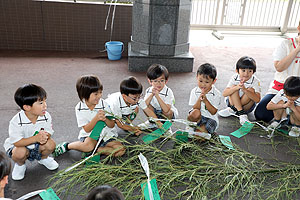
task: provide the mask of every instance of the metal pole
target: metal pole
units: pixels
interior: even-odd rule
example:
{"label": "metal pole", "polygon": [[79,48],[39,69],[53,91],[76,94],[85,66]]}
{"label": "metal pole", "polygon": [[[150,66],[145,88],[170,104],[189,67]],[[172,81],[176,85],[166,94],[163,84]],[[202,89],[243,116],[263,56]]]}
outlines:
{"label": "metal pole", "polygon": [[287,10],[286,8],[286,13],[282,26],[280,28],[282,34],[285,34],[287,31],[287,27],[290,16],[291,11],[293,3],[293,0],[289,0],[288,3]]}

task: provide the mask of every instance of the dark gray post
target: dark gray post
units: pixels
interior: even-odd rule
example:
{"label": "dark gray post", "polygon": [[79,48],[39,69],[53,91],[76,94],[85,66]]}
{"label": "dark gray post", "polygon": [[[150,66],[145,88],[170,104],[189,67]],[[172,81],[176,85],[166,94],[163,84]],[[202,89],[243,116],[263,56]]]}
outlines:
{"label": "dark gray post", "polygon": [[166,66],[170,72],[191,72],[193,69],[193,62],[194,58],[189,49],[189,43],[188,43],[190,23],[191,0],[134,0],[133,6],[132,25],[132,39],[128,46],[128,62],[130,71],[146,71],[151,64],[156,63]]}

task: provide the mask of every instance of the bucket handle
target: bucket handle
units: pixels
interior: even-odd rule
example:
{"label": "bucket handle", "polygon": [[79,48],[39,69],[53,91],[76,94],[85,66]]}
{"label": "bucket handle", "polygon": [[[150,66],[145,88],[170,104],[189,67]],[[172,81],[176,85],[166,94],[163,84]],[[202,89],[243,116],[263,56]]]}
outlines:
{"label": "bucket handle", "polygon": [[[112,53],[108,48],[107,50],[107,46],[105,43],[105,50],[107,51],[114,56],[118,56],[120,54],[116,54],[118,55]],[[122,46],[121,55],[124,51],[124,45],[122,42]]]}

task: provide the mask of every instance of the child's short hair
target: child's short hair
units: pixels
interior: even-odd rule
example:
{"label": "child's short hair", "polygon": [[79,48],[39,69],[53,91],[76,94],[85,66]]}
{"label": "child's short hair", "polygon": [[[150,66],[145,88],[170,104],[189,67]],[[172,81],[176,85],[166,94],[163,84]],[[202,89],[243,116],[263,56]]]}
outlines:
{"label": "child's short hair", "polygon": [[142,85],[135,77],[131,76],[123,80],[120,84],[120,90],[121,94],[129,95],[130,94],[141,94],[143,90],[143,86]]}
{"label": "child's short hair", "polygon": [[246,56],[241,57],[237,62],[236,65],[236,70],[239,71],[239,69],[252,69],[254,73],[255,71],[256,73],[256,62],[252,57]]}
{"label": "child's short hair", "polygon": [[34,84],[27,84],[18,88],[15,93],[14,97],[15,101],[22,110],[23,108],[23,106],[26,105],[32,106],[36,101],[43,100],[47,98],[47,94],[45,90],[41,87]]}
{"label": "child's short hair", "polygon": [[122,193],[117,189],[107,185],[102,185],[104,186],[98,186],[90,191],[86,199],[87,200],[123,200],[125,199]]}
{"label": "child's short hair", "polygon": [[166,80],[168,80],[169,74],[169,73],[166,67],[162,65],[158,64],[152,64],[148,69],[147,71],[147,75],[148,79],[152,80],[156,79],[161,76],[164,75]]}
{"label": "child's short hair", "polygon": [[83,76],[82,76],[77,80],[76,87],[78,95],[81,101],[90,99],[89,98],[91,93],[96,92],[100,90],[102,91],[103,90],[103,86],[100,81],[98,77],[93,75],[85,75]]}
{"label": "child's short hair", "polygon": [[285,82],[284,83],[284,93],[288,96],[295,97],[300,96],[300,77],[296,76],[292,76],[288,78],[287,78]]}
{"label": "child's short hair", "polygon": [[5,153],[1,151],[0,154],[0,179],[1,181],[4,177],[9,175],[11,171],[11,164],[10,160],[6,155]]}
{"label": "child's short hair", "polygon": [[209,63],[205,63],[205,64],[200,65],[197,71],[197,75],[204,75],[206,79],[207,77],[208,79],[208,77],[212,79],[213,80],[215,80],[217,75],[217,71],[214,65],[213,65]]}

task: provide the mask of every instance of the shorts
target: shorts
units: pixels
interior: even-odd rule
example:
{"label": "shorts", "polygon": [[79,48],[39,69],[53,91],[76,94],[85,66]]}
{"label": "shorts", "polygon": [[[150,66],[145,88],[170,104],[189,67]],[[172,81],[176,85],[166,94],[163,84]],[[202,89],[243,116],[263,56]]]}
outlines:
{"label": "shorts", "polygon": [[[163,115],[162,110],[159,110],[154,108],[154,112],[158,118],[159,119],[165,119],[167,118]],[[171,119],[175,119],[174,111]]]}
{"label": "shorts", "polygon": [[[256,105],[255,101],[254,103],[250,109],[244,112],[247,114],[250,113],[255,109]],[[230,106],[229,98],[227,98],[226,101],[226,105],[229,107],[233,106],[231,104]]]}
{"label": "shorts", "polygon": [[217,122],[213,119],[206,117],[202,116],[200,121],[197,124],[197,126],[200,126],[204,124],[206,129],[209,132],[207,133],[213,134],[215,131],[217,127]]}
{"label": "shorts", "polygon": [[[41,160],[42,155],[39,151],[39,143],[35,143],[34,145],[35,145],[34,149],[30,149],[26,147],[27,148],[29,152],[29,156],[26,158],[30,161],[39,160]],[[12,151],[14,147],[9,148],[6,152],[7,156],[10,158],[12,158]]]}
{"label": "shorts", "polygon": [[[108,140],[104,142],[104,140],[101,141],[98,148],[101,147],[103,147],[107,145],[108,143],[116,140],[116,138],[112,137],[114,138],[111,138]],[[87,137],[81,137],[80,140],[82,142],[84,142]]]}

